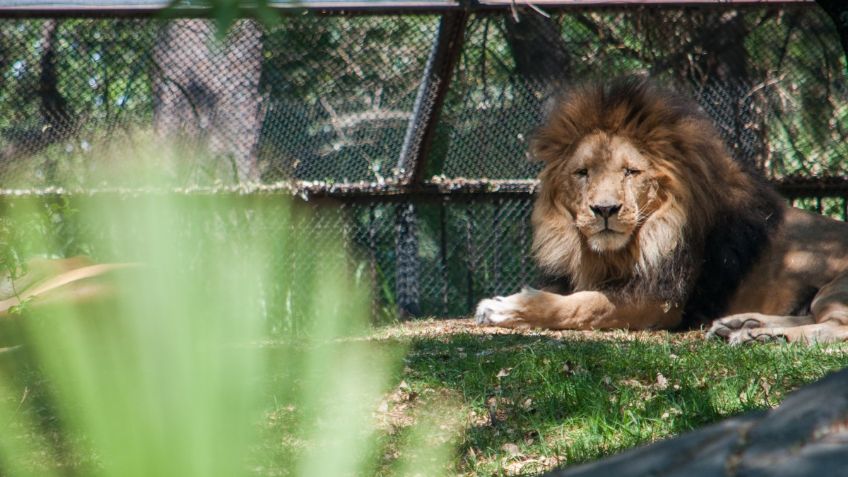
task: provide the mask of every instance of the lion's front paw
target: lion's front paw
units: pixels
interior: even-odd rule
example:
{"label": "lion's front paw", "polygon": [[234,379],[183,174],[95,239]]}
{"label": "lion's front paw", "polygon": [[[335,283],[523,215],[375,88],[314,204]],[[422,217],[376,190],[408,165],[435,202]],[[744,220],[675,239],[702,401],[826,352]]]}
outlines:
{"label": "lion's front paw", "polygon": [[706,334],[707,339],[717,339],[730,340],[731,336],[740,330],[745,330],[762,327],[762,322],[758,318],[756,314],[737,314],[715,320]]}
{"label": "lion's front paw", "polygon": [[520,313],[520,308],[516,294],[508,297],[497,297],[482,300],[478,305],[476,309],[475,316],[476,324],[481,325],[512,326],[521,322]]}

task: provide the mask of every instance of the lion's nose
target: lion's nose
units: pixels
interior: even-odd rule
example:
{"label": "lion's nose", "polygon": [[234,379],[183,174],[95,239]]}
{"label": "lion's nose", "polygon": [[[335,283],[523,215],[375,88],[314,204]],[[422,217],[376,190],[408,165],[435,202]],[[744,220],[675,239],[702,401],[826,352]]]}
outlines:
{"label": "lion's nose", "polygon": [[621,204],[614,205],[593,205],[589,207],[594,213],[597,216],[607,219],[611,217],[617,213],[621,208]]}

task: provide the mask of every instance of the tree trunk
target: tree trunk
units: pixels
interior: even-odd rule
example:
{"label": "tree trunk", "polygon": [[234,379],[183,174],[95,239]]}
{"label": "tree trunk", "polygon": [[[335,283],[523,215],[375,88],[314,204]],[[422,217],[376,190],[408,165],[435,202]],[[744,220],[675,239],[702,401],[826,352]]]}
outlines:
{"label": "tree trunk", "polygon": [[259,181],[259,171],[257,165],[257,146],[264,113],[259,88],[262,65],[262,31],[253,20],[241,20],[235,23],[223,42],[216,41],[214,24],[210,21],[197,19],[180,19],[168,23],[161,32],[154,50],[154,60],[157,68],[153,83],[154,105],[154,126],[159,136],[169,136],[201,147],[214,155],[229,158],[236,179],[240,182]]}
{"label": "tree trunk", "polygon": [[695,61],[681,62],[683,79],[695,84],[702,106],[715,121],[721,134],[737,160],[760,169],[764,160],[765,123],[756,113],[756,96],[751,94],[754,85],[748,65],[748,55],[744,45],[750,30],[746,22],[745,13],[741,11],[707,12],[696,17],[697,24],[693,25],[693,40],[702,48],[690,57]]}
{"label": "tree trunk", "polygon": [[520,74],[537,104],[538,114],[542,111],[545,104],[552,101],[554,96],[567,85],[569,78],[571,57],[560,28],[556,21],[528,8],[517,7],[516,16],[504,15],[506,39],[515,62],[517,72]]}
{"label": "tree trunk", "polygon": [[[39,111],[42,123],[36,127],[13,133],[0,154],[0,158],[5,162],[37,154],[52,144],[68,138],[77,128],[77,119],[69,107],[67,99],[59,91],[56,64],[56,36],[59,24],[56,19],[45,20],[42,26],[40,72],[36,94],[39,101]],[[49,183],[54,182],[56,165],[54,161],[46,163],[45,176]]]}
{"label": "tree trunk", "polygon": [[848,68],[848,4],[843,0],[817,0],[816,2],[829,16],[832,20],[839,36],[844,55],[846,56],[846,68]]}

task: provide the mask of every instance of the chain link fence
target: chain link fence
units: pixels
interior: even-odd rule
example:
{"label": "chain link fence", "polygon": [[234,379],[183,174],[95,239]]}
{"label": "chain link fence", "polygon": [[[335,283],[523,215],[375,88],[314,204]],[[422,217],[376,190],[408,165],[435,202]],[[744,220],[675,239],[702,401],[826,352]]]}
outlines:
{"label": "chain link fence", "polygon": [[[375,310],[383,314],[454,316],[467,314],[481,297],[512,292],[538,278],[529,253],[531,231],[528,220],[539,166],[527,158],[527,140],[558,92],[577,82],[634,73],[648,74],[696,99],[716,123],[736,158],[762,170],[796,205],[845,219],[848,170],[848,79],[840,35],[827,13],[815,3],[708,7],[654,6],[552,8],[547,18],[528,8],[426,10],[408,14],[340,14],[283,15],[271,29],[250,20],[238,20],[220,42],[211,21],[195,18],[71,16],[34,18],[20,12],[0,18],[0,191],[7,196],[69,195],[144,186],[143,182],[123,183],[103,171],[132,165],[132,144],[180,143],[205,153],[178,155],[161,169],[176,189],[218,193],[253,193],[271,202],[291,193],[315,209],[293,232],[316,239],[332,230],[345,235],[358,277],[372,285]],[[294,273],[294,258],[278,257],[280,269]],[[263,234],[285,233],[264,217]]]}

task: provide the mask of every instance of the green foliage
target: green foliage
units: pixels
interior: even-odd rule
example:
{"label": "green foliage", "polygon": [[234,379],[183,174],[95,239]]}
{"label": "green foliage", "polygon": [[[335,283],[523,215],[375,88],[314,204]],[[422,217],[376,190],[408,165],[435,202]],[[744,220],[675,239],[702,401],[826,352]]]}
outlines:
{"label": "green foliage", "polygon": [[[266,103],[257,152],[263,181],[292,178],[338,182],[362,180],[381,182],[393,176],[427,55],[436,35],[438,17],[429,15],[387,16],[337,16],[281,15],[271,12],[264,22],[262,75],[259,93]],[[841,100],[845,94],[845,60],[829,17],[819,9],[786,7],[780,10],[741,10],[743,22],[727,27],[726,34],[739,34],[734,28],[745,28],[741,40],[749,77],[739,79],[750,87],[751,127],[768,145],[760,162],[770,176],[842,174],[848,111]],[[72,136],[4,168],[2,178],[5,187],[43,187],[57,183],[50,171],[55,168],[73,172],[84,184],[99,145],[152,122],[156,97],[153,85],[158,68],[154,52],[161,39],[162,21],[65,19],[58,21],[55,40],[58,89],[77,123]],[[427,176],[506,178],[530,178],[539,168],[524,161],[528,139],[550,92],[527,86],[513,56],[504,15],[474,14],[469,21],[464,44],[427,166]],[[697,65],[708,65],[702,37],[722,22],[711,12],[670,9],[661,11],[570,11],[554,15],[551,20],[569,51],[569,82],[646,71],[708,103]],[[45,20],[11,20],[0,23],[0,53],[5,60],[0,91],[0,143],[18,144],[44,127],[39,98]],[[174,7],[210,8],[224,36],[238,13],[258,14],[264,20],[272,8],[264,1],[248,4],[234,0],[174,3]],[[232,181],[232,169],[219,164],[205,172],[207,176],[187,175],[184,182]]]}
{"label": "green foliage", "polygon": [[[27,259],[36,256],[70,256],[84,253],[87,247],[79,241],[68,218],[73,216],[76,212],[66,197],[49,198],[7,199],[3,205],[0,214],[0,273],[7,274],[13,281],[27,272]],[[43,239],[46,235],[52,237],[50,246],[45,246]]]}

